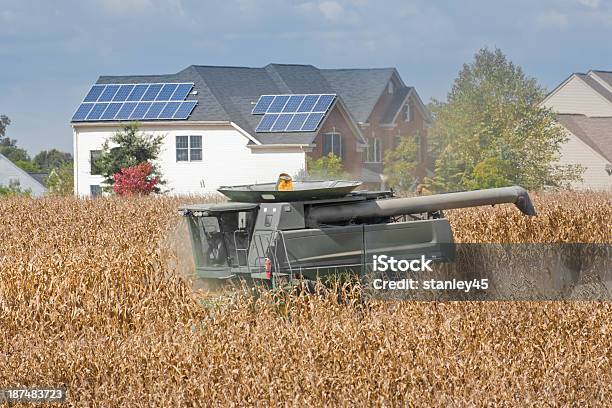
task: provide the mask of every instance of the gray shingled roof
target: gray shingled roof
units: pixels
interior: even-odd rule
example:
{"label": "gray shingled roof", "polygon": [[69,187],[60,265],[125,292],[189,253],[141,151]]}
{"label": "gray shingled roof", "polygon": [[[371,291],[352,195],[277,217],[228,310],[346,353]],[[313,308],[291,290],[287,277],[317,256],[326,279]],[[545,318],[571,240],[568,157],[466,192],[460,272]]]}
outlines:
{"label": "gray shingled roof", "polygon": [[579,77],[597,92],[611,102],[612,102],[612,92],[611,92],[594,79],[589,76],[585,74],[575,74]]}
{"label": "gray shingled roof", "polygon": [[594,73],[603,80],[609,85],[612,86],[612,71],[605,71],[593,70]]}
{"label": "gray shingled roof", "polygon": [[331,86],[335,93],[341,95],[349,110],[355,119],[361,123],[366,123],[376,103],[386,88],[388,82],[396,70],[392,68],[379,68],[377,69],[325,69],[319,70]]}
{"label": "gray shingled roof", "polygon": [[[232,121],[264,144],[311,144],[317,132],[285,133],[256,133],[254,130],[262,116],[250,114],[252,109],[261,94],[337,93],[351,118],[357,122],[366,122],[380,96],[385,90],[388,82],[396,70],[392,68],[358,69],[319,69],[311,65],[271,64],[261,68],[214,66],[203,66],[193,65],[175,74],[143,76],[102,76],[97,80],[98,84],[121,83],[193,82],[198,95],[189,95],[187,99],[198,100],[198,104],[189,118],[188,121]],[[409,93],[410,87],[399,87],[397,98]],[[389,111],[388,116],[396,113]]]}
{"label": "gray shingled roof", "polygon": [[612,162],[612,117],[588,117],[583,115],[563,114],[558,114],[557,119],[563,126],[580,139],[609,161]]}

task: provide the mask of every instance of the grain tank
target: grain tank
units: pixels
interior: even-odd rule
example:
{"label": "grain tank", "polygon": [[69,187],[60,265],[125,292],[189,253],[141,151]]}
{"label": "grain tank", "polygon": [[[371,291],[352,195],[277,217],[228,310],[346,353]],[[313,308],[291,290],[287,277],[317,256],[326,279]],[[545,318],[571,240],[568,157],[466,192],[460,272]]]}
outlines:
{"label": "grain tank", "polygon": [[181,206],[180,211],[188,221],[197,276],[203,280],[223,281],[242,278],[274,282],[277,278],[294,279],[299,278],[314,279],[330,273],[348,270],[355,273],[365,273],[371,265],[372,256],[383,254],[399,259],[413,260],[424,256],[435,261],[452,261],[454,254],[453,238],[450,223],[444,216],[443,210],[459,208],[510,203],[528,217],[536,214],[526,190],[518,186],[404,198],[395,197],[393,191],[354,191],[361,183],[352,181],[295,182],[291,191],[277,191],[275,183],[225,187],[218,190],[231,200],[218,204],[194,204]]}

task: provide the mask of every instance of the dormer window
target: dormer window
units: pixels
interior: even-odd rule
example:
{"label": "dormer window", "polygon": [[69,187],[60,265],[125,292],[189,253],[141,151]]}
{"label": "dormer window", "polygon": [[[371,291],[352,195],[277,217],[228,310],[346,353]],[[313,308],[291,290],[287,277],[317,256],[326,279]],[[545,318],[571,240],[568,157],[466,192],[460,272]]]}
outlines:
{"label": "dormer window", "polygon": [[406,122],[410,122],[411,120],[411,112],[410,103],[408,102],[404,105],[403,109],[403,113],[404,121]]}
{"label": "dormer window", "polygon": [[394,90],[394,87],[392,82],[390,80],[388,84],[388,89],[387,89],[389,94],[393,94]]}

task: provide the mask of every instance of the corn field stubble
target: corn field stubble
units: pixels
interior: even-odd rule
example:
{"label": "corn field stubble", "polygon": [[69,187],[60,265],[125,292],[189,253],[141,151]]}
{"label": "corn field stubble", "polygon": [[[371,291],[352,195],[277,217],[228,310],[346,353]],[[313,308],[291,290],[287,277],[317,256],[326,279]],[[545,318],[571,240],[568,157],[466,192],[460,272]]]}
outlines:
{"label": "corn field stubble", "polygon": [[[180,271],[190,267],[177,211],[180,199],[160,198],[78,200],[73,198],[11,199],[0,201],[0,388],[23,386],[67,386],[69,406],[95,406],[292,405],[372,405],[468,405],[472,404],[533,405],[607,405],[612,398],[611,302],[359,302],[355,289],[342,288],[343,297],[298,295],[284,298],[282,311],[273,293],[265,292],[256,297],[229,293],[203,308],[201,294],[194,292]],[[558,193],[535,196],[538,218],[524,218],[511,206],[458,210],[449,213],[458,242],[610,242],[611,194]]]}

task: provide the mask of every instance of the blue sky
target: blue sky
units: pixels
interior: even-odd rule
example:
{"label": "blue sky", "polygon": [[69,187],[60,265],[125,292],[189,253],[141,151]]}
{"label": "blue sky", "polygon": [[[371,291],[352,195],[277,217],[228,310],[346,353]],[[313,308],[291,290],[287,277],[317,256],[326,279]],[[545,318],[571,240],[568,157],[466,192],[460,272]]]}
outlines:
{"label": "blue sky", "polygon": [[469,61],[481,46],[498,47],[548,89],[552,89],[572,72],[582,72],[592,69],[612,70],[612,0],[573,0],[507,1],[475,0],[454,1],[416,0],[295,0],[54,0],[0,0],[0,114],[7,114],[13,121],[7,133],[32,154],[53,147],[72,151],[72,136],[69,119],[87,90],[99,75],[174,73],[191,64],[263,66],[270,62],[312,64],[321,68],[395,66],[407,84],[415,86],[424,101],[444,98],[462,64]]}

